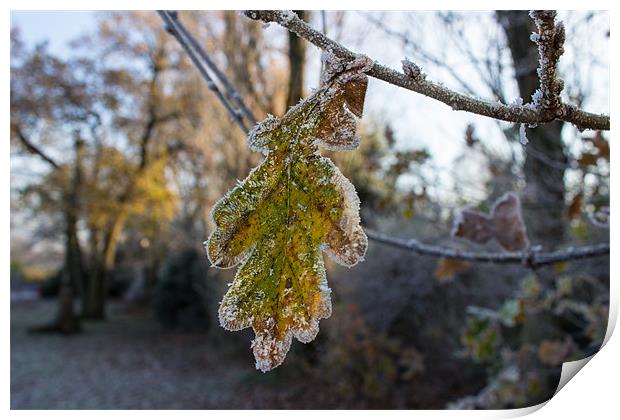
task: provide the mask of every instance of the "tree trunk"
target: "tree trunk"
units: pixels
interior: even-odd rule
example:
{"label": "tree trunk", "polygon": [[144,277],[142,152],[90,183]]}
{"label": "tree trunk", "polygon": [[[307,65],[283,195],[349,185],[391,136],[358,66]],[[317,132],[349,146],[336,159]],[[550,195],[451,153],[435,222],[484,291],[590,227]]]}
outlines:
{"label": "tree trunk", "polygon": [[[289,82],[287,98],[287,108],[296,105],[303,96],[304,77],[306,49],[306,41],[301,38],[294,33],[289,31],[288,35],[289,39],[288,46],[289,44]],[[307,20],[309,13],[308,11],[295,11],[301,20]]]}
{"label": "tree trunk", "polygon": [[[563,147],[561,135],[563,123],[557,121],[532,128],[526,128],[526,134],[529,142],[526,148],[526,155],[524,169],[526,184],[522,197],[524,217],[527,225],[532,244],[540,244],[548,248],[555,248],[563,241],[565,233],[564,209],[565,203],[564,175],[567,164],[567,158]],[[497,18],[504,30],[514,63],[515,75],[521,97],[527,102],[539,86],[539,80],[537,75],[538,59],[538,52],[535,44],[530,41],[530,34],[536,31],[536,27],[526,11],[497,11]]]}
{"label": "tree trunk", "polygon": [[64,198],[65,240],[65,253],[63,270],[60,281],[58,304],[58,311],[55,319],[52,324],[33,329],[34,332],[57,332],[68,334],[79,332],[81,328],[79,318],[75,313],[74,302],[76,290],[83,282],[83,267],[81,251],[77,233],[77,224],[79,212],[79,193],[81,186],[81,164],[83,152],[83,142],[78,138],[75,142],[75,154],[76,152],[74,171],[72,182]]}
{"label": "tree trunk", "polygon": [[101,256],[95,251],[96,255],[90,281],[88,286],[88,290],[83,294],[84,298],[82,310],[82,318],[92,320],[104,320],[106,317],[106,306],[109,277],[111,271],[114,267],[115,263],[117,246],[126,221],[127,216],[123,213],[116,218],[107,234],[105,235],[103,252]]}

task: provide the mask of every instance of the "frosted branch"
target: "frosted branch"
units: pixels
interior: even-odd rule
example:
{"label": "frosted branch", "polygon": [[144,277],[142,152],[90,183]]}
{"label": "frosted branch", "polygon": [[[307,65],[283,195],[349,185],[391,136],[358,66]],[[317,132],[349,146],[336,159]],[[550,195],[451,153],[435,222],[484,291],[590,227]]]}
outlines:
{"label": "frosted branch", "polygon": [[475,252],[458,250],[435,245],[424,244],[415,239],[405,239],[393,237],[365,229],[368,238],[376,242],[413,252],[417,254],[468,261],[485,263],[508,264],[521,264],[531,268],[535,268],[560,262],[609,255],[610,247],[609,243],[603,243],[581,247],[571,247],[561,250],[550,252],[541,252],[533,248],[517,252]]}
{"label": "frosted branch", "polygon": [[565,32],[563,24],[560,22],[556,24],[555,20],[556,16],[556,11],[552,10],[540,10],[538,11],[530,11],[529,15],[533,19],[538,31],[537,33],[533,33],[530,39],[538,45],[539,59],[539,66],[537,70],[540,83],[540,88],[534,96],[534,106],[544,111],[552,114],[556,114],[560,117],[563,110],[561,101],[560,94],[564,87],[564,81],[557,77],[557,70],[560,57],[564,53]]}
{"label": "frosted branch", "polygon": [[[546,123],[557,119],[572,123],[580,129],[610,130],[610,116],[590,113],[571,105],[561,104],[559,112],[553,112],[526,105],[517,106],[488,101],[459,93],[437,83],[431,81],[424,77],[409,77],[417,74],[408,60],[403,73],[382,65],[375,62],[367,74],[373,77],[389,83],[424,95],[450,106],[453,110],[464,111],[500,120],[531,125]],[[347,60],[354,60],[358,55],[310,26],[290,11],[264,10],[250,10],[243,12],[248,18],[265,22],[274,22],[295,33],[321,49],[330,52],[339,58]]]}

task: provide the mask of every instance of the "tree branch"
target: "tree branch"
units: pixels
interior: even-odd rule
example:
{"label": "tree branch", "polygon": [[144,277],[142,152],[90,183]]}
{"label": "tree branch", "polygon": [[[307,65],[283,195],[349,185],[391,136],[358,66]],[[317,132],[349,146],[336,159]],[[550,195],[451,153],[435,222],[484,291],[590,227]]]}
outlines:
{"label": "tree branch", "polygon": [[241,96],[224,74],[219,69],[215,63],[210,57],[204,48],[202,48],[192,34],[187,30],[178,17],[178,13],[175,11],[166,11],[167,15],[175,24],[175,28],[179,30],[181,34],[189,43],[199,56],[222,84],[227,94],[232,100],[236,104],[252,126],[256,124],[257,120],[251,111],[244,102]]}
{"label": "tree branch", "polygon": [[519,252],[496,252],[498,253],[464,251],[433,245],[424,244],[414,239],[406,239],[396,238],[366,229],[366,233],[369,239],[391,246],[411,251],[420,255],[424,255],[476,262],[504,264],[521,264],[530,268],[534,268],[559,262],[603,256],[609,254],[610,248],[609,243],[603,243],[581,247],[572,247],[562,250],[550,252],[538,252],[532,249]]}
{"label": "tree branch", "polygon": [[50,164],[53,168],[58,169],[60,165],[56,162],[50,157],[41,149],[29,140],[19,127],[13,126],[12,130],[23,145],[28,151],[38,156],[45,161]]}
{"label": "tree branch", "polygon": [[242,111],[233,108],[233,107],[224,96],[216,83],[212,79],[204,65],[198,58],[195,52],[183,35],[186,31],[177,20],[171,17],[170,12],[164,11],[158,11],[159,15],[164,22],[169,33],[173,35],[186,52],[207,83],[208,88],[213,91],[216,96],[243,131],[247,133],[248,129],[243,120]]}
{"label": "tree branch", "polygon": [[[558,119],[574,124],[579,129],[610,130],[610,121],[609,116],[590,113],[581,110],[571,105],[562,104],[560,112],[554,113],[544,109],[538,109],[531,105],[507,105],[500,102],[491,102],[476,98],[456,92],[441,85],[427,80],[425,75],[419,71],[416,77],[412,77],[375,62],[374,66],[369,70],[368,75],[406,89],[419,93],[448,105],[454,110],[464,111],[500,120],[531,125],[546,123]],[[276,23],[293,32],[323,50],[329,51],[339,58],[347,60],[354,60],[358,55],[314,29],[300,19],[291,11],[263,10],[248,10],[243,13],[250,19]]]}
{"label": "tree branch", "polygon": [[530,16],[536,25],[538,32],[531,35],[530,39],[538,45],[539,57],[539,67],[537,71],[540,83],[540,88],[534,95],[534,106],[542,109],[547,112],[559,114],[562,110],[560,94],[564,86],[563,80],[557,77],[557,69],[560,57],[564,51],[565,31],[562,23],[555,24],[556,11],[552,10],[530,11]]}

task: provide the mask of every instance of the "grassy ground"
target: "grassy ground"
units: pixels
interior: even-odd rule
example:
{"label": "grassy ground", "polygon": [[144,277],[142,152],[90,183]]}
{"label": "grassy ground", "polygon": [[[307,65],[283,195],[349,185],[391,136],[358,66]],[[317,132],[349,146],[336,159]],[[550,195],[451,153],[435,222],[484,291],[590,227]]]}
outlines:
{"label": "grassy ground", "polygon": [[167,331],[158,325],[148,310],[140,311],[115,302],[109,306],[109,321],[85,324],[83,334],[66,337],[55,335],[35,335],[27,333],[27,328],[52,319],[56,307],[53,301],[12,302],[11,310],[11,409],[171,409],[300,407],[295,378],[287,377],[286,369],[274,374],[263,375],[254,370],[252,354],[248,347],[249,337],[221,333],[215,328],[208,333],[183,333]]}

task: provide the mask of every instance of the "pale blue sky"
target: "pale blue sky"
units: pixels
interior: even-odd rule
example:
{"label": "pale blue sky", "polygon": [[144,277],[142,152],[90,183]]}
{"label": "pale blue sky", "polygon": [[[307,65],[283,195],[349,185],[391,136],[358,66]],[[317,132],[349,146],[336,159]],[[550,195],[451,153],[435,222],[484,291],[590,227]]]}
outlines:
{"label": "pale blue sky", "polygon": [[20,27],[22,39],[27,43],[31,45],[48,40],[50,44],[51,50],[55,53],[63,55],[71,53],[67,43],[79,35],[93,28],[95,24],[95,12],[91,11],[11,11],[11,27]]}

